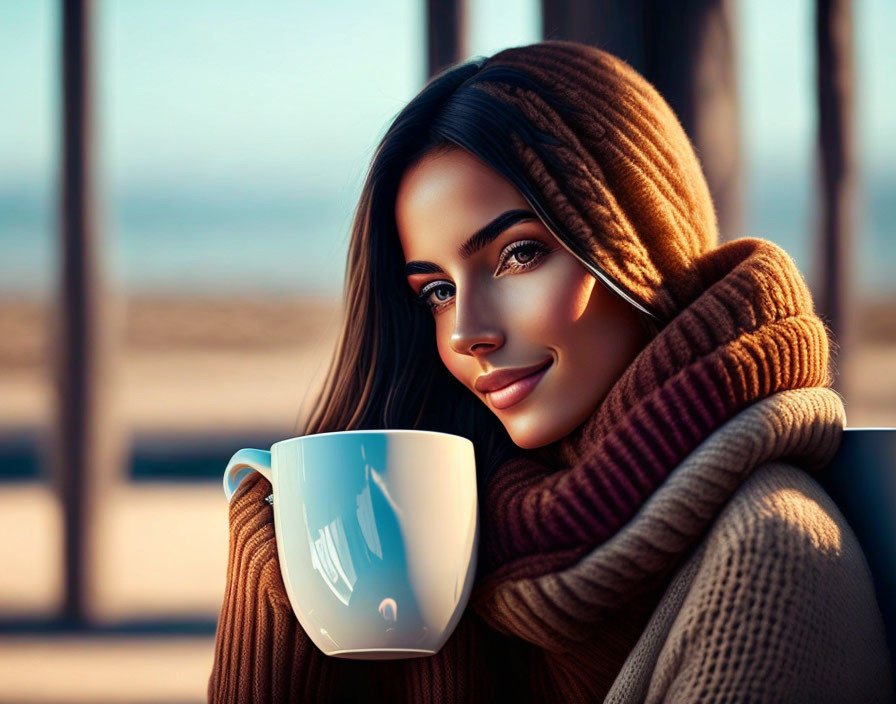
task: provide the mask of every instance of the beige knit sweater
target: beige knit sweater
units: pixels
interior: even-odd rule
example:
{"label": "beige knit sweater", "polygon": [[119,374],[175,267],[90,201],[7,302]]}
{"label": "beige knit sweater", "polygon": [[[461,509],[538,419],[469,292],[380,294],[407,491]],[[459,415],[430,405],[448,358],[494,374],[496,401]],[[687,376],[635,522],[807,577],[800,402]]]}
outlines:
{"label": "beige knit sweater", "polygon": [[[867,562],[853,532],[832,500],[810,475],[785,461],[762,462],[729,500],[692,556],[680,567],[633,651],[626,661],[605,701],[616,704],[639,702],[757,701],[766,702],[890,702],[893,698],[893,677],[880,614]],[[806,401],[838,411],[838,399],[827,389],[803,389],[784,392],[759,402],[729,421],[678,468],[622,533],[624,542],[655,539],[660,531],[674,531],[712,502],[719,476],[735,480],[739,469],[752,454],[778,454],[762,443],[769,440],[780,449],[785,436],[768,430],[804,411]],[[823,427],[797,423],[797,442],[804,442]],[[676,516],[675,524],[669,526],[667,516]]]}
{"label": "beige knit sweater", "polygon": [[855,536],[830,498],[807,473],[783,463],[769,463],[757,469],[733,497],[698,550],[679,571],[604,701],[613,703],[726,701],[837,702],[891,702],[894,695],[879,613],[866,563]]}
{"label": "beige knit sweater", "polygon": [[[627,619],[638,619],[626,606],[614,606],[644,578],[690,543],[694,545],[677,567],[604,701],[613,703],[656,702],[887,702],[893,698],[893,681],[882,621],[865,558],[852,531],[831,499],[805,470],[831,460],[845,419],[841,399],[828,388],[807,388],[779,392],[754,404],[727,421],[682,462],[624,527],[567,571],[516,583],[503,597],[514,613],[537,612],[546,596],[559,606],[571,601],[591,606],[567,610],[580,618],[554,637],[554,649],[523,648],[512,654],[484,650],[486,628],[470,609],[445,648],[476,654],[463,660],[473,672],[444,671],[439,656],[378,664],[323,657],[297,625],[278,578],[273,531],[259,531],[271,508],[261,500],[270,487],[259,477],[231,503],[232,537],[227,589],[217,645],[230,644],[230,654],[218,652],[209,685],[209,701],[245,701],[246,688],[274,701],[346,701],[347,692],[363,693],[363,701],[431,701],[433,694],[416,687],[422,679],[438,683],[442,701],[474,701],[478,696],[453,684],[488,677],[495,696],[511,689],[551,701],[594,701],[588,690],[617,629],[625,631]],[[502,672],[517,681],[496,681],[493,664],[504,660]],[[239,612],[260,626],[252,629],[231,618]],[[270,661],[270,653],[293,653],[284,661]],[[535,671],[547,669],[551,676],[534,683]],[[242,524],[251,543],[241,539]],[[541,666],[530,670],[534,656]]]}
{"label": "beige knit sweater", "polygon": [[[490,701],[499,697],[556,701],[794,701],[883,702],[893,686],[880,616],[864,558],[851,530],[810,474],[832,458],[845,422],[843,403],[831,389],[828,331],[813,310],[812,294],[788,253],[769,241],[749,237],[719,245],[714,212],[699,162],[676,117],[655,90],[627,64],[597,49],[565,41],[502,50],[489,60],[470,87],[549,137],[542,145],[511,132],[521,171],[540,193],[568,247],[600,265],[619,285],[660,314],[662,329],[632,362],[584,424],[562,442],[560,462],[543,462],[527,453],[498,466],[480,494],[481,536],[477,583],[456,632],[433,657],[372,663],[326,658],[313,646],[292,613],[280,576],[267,479],[249,477],[230,503],[230,562],[209,687],[209,699],[223,702],[330,701],[354,690],[363,701]],[[349,388],[377,389],[378,365],[363,360]],[[347,277],[364,289],[370,277]]]}

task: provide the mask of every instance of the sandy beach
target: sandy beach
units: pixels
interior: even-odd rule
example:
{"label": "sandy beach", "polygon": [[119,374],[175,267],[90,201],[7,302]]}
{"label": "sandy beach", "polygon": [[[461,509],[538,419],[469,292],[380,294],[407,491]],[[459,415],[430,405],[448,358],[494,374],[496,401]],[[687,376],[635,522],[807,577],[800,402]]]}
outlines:
{"label": "sandy beach", "polygon": [[[292,433],[302,412],[323,379],[338,335],[341,316],[341,301],[304,299],[295,300],[169,299],[134,299],[121,303],[115,340],[117,355],[111,379],[116,403],[125,431],[182,434],[208,430],[261,429],[272,432]],[[49,423],[54,411],[53,378],[50,356],[52,333],[48,305],[37,301],[0,301],[0,428],[35,427]],[[857,347],[841,350],[838,364],[849,383],[845,397],[850,426],[896,425],[896,302],[881,301],[861,308]]]}
{"label": "sandy beach", "polygon": [[[195,434],[262,433],[284,438],[293,435],[303,402],[309,401],[325,374],[338,330],[339,308],[331,301],[140,300],[126,304],[118,335],[112,397],[122,431],[130,436],[181,437]],[[227,505],[219,482],[132,484],[120,479],[96,497],[89,585],[92,619],[99,624],[113,624],[130,619],[185,618],[215,622],[223,596],[227,550]],[[203,702],[214,646],[213,637],[41,634],[0,635],[0,702]],[[0,530],[18,539],[0,543],[0,563],[13,566],[0,581],[0,615],[48,617],[59,607],[62,588],[62,514],[58,497],[46,483],[13,482],[0,485]],[[49,428],[55,412],[55,383],[50,361],[51,319],[45,303],[2,301],[0,309],[0,434]]]}
{"label": "sandy beach", "polygon": [[[341,312],[337,301],[305,299],[292,301],[250,300],[142,299],[121,304],[113,334],[115,356],[110,373],[114,402],[126,431],[180,434],[209,430],[258,429],[289,432],[294,428],[301,407],[325,374],[338,331]],[[0,412],[0,428],[39,426],[49,422],[54,412],[54,370],[52,366],[52,320],[47,304],[35,301],[0,302]]]}
{"label": "sandy beach", "polygon": [[[139,299],[122,305],[114,375],[116,413],[126,434],[158,437],[253,431],[284,437],[293,435],[303,410],[324,378],[338,333],[341,313],[339,302],[319,300],[255,300]],[[93,619],[102,624],[131,618],[176,617],[216,619],[223,595],[227,549],[227,505],[219,483],[118,482],[107,487],[97,501],[94,519],[94,559],[90,569]],[[0,702],[203,701],[215,642],[211,636],[152,638],[45,636],[0,635]],[[0,612],[6,615],[49,614],[58,606],[61,590],[62,517],[58,499],[49,485],[26,482],[0,484],[0,530],[19,539],[0,543],[0,564],[16,566],[0,582]],[[50,317],[45,303],[0,301],[0,432],[49,427],[55,410],[54,382],[50,362]],[[896,305],[882,304],[862,311],[861,344],[842,353],[844,370],[852,381],[846,398],[848,426],[896,426]]]}

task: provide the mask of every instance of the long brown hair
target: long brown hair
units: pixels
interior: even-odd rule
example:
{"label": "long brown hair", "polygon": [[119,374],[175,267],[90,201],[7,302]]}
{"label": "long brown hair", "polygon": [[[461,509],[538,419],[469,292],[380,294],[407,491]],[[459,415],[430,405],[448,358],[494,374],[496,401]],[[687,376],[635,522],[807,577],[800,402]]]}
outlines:
{"label": "long brown hair", "polygon": [[[472,152],[514,184],[553,233],[592,273],[604,274],[573,239],[554,222],[537,189],[529,182],[520,166],[513,138],[534,146],[557,143],[553,136],[535,128],[522,114],[481,89],[487,82],[498,81],[545,93],[546,89],[521,72],[502,66],[488,67],[486,59],[478,58],[446,70],[432,79],[396,117],[373,155],[352,223],[343,302],[344,314],[340,335],[321,391],[313,404],[301,434],[357,429],[407,428],[447,432],[465,437],[473,441],[481,486],[498,464],[518,449],[499,420],[481,401],[448,372],[437,355],[433,315],[416,301],[403,276],[404,259],[395,223],[394,206],[399,181],[406,169],[432,150],[458,146]],[[648,310],[643,318],[652,336],[658,330]]]}

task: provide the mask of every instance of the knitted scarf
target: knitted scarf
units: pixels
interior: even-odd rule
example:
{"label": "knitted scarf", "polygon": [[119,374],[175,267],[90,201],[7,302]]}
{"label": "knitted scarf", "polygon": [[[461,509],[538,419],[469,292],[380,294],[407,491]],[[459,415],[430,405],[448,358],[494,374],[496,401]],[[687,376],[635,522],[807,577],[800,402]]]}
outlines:
{"label": "knitted scarf", "polygon": [[[789,255],[770,241],[745,237],[716,248],[698,258],[694,269],[702,290],[637,356],[586,422],[554,446],[517,455],[498,468],[480,498],[482,529],[476,585],[464,617],[444,648],[434,657],[375,663],[325,658],[314,648],[291,613],[278,570],[270,507],[259,500],[250,510],[235,497],[230,509],[255,521],[248,534],[231,513],[231,547],[227,590],[219,624],[214,667],[209,683],[209,701],[243,701],[297,697],[326,700],[338,690],[370,697],[374,680],[389,700],[436,701],[483,698],[497,692],[535,699],[601,698],[605,695],[665,589],[674,569],[694,548],[726,500],[755,466],[780,454],[810,471],[831,457],[843,419],[839,399],[831,392],[828,331],[814,312],[809,290]],[[669,505],[670,521],[655,541],[631,541],[608,562],[605,548],[651,496],[715,430],[759,400],[784,392],[815,387],[823,388],[840,406],[800,422],[790,421],[793,443],[762,437],[726,483],[719,480],[699,514],[676,523],[681,506]],[[827,430],[806,431],[814,422]]]}
{"label": "knitted scarf", "polygon": [[697,266],[707,290],[668,325],[634,360],[589,419],[555,447],[554,454],[566,468],[553,471],[526,458],[504,464],[490,483],[485,501],[484,559],[487,571],[499,566],[487,583],[546,574],[570,565],[614,533],[668,475],[708,434],[747,405],[781,390],[831,385],[828,336],[822,321],[815,315],[809,290],[788,254],[767,239],[743,238],[714,249],[699,260]]}
{"label": "knitted scarf", "polygon": [[[477,578],[468,608],[445,646],[435,656],[374,663],[325,657],[313,646],[292,613],[279,570],[271,507],[262,500],[271,488],[261,476],[245,479],[230,503],[231,537],[227,589],[219,623],[208,700],[226,702],[331,700],[335,695],[370,701],[378,691],[384,701],[489,701],[501,695],[513,700],[594,701],[605,696],[675,573],[727,501],[758,464],[781,456],[811,471],[831,457],[843,425],[843,406],[830,388],[828,332],[814,312],[810,292],[789,254],[767,240],[746,238],[719,245],[715,214],[699,162],[677,118],[656,90],[626,63],[603,51],[573,42],[551,41],[501,51],[480,65],[447,74],[426,88],[433,100],[410,108],[395,124],[418,119],[426,105],[441,105],[455,94],[485,111],[474,120],[500,154],[517,155],[507,173],[540,194],[539,215],[593,274],[657,317],[662,329],[637,356],[587,420],[570,435],[550,447],[521,452],[497,468],[480,495],[481,536]],[[754,447],[727,457],[731,465],[695,475],[681,472],[713,434],[755,406],[758,415],[743,426],[759,433]],[[410,150],[407,131],[388,132],[375,169],[389,171],[384,161]],[[672,484],[680,491],[648,515],[638,512]],[[514,115],[519,129],[494,129],[495,117]],[[799,389],[809,397],[775,399]]]}
{"label": "knitted scarf", "polygon": [[[658,546],[647,543],[607,564],[605,557],[590,565],[589,558],[630,520],[648,498],[714,430],[758,400],[786,390],[830,386],[829,339],[823,323],[814,313],[810,293],[789,255],[770,241],[748,238],[728,242],[703,256],[696,266],[706,290],[664,328],[636,358],[583,426],[546,451],[526,453],[503,464],[486,487],[481,514],[483,526],[478,579],[470,602],[478,617],[492,628],[538,647],[518,657],[532,672],[527,689],[546,699],[605,695],[667,585],[672,569],[684,559],[736,486],[730,483],[700,520],[688,523],[688,531]],[[463,663],[447,661],[464,655],[450,648],[440,662],[407,662],[401,679],[418,682],[414,690],[426,700],[441,701],[438,690],[426,689],[441,679],[449,694],[464,690],[443,673],[463,673]],[[831,456],[831,433],[817,433],[805,447],[787,447],[788,458],[811,470]],[[738,483],[768,455],[758,454],[737,475]],[[482,627],[470,623],[466,627],[484,637]],[[584,659],[582,643],[595,643]]]}

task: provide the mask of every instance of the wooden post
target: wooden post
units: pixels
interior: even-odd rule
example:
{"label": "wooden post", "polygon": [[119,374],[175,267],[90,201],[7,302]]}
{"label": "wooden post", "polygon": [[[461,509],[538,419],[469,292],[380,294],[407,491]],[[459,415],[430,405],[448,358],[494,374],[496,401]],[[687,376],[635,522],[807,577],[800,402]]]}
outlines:
{"label": "wooden post", "polygon": [[569,39],[595,45],[627,61],[657,88],[675,112],[695,147],[715,205],[722,240],[742,236],[744,190],[740,138],[734,0],[685,0],[673,3],[658,3],[646,0],[542,0],[544,38]]}
{"label": "wooden post", "polygon": [[110,315],[114,310],[105,299],[96,216],[91,108],[93,95],[91,54],[92,6],[91,0],[62,0],[62,138],[60,223],[61,241],[61,281],[53,317],[53,357],[57,395],[57,423],[53,451],[53,476],[62,501],[64,538],[64,595],[61,618],[70,623],[83,625],[91,620],[90,583],[94,563],[91,534],[96,508],[110,477],[119,471],[121,459],[120,437],[114,430],[109,399]]}
{"label": "wooden post", "polygon": [[464,37],[466,21],[464,7],[464,0],[427,0],[427,78],[432,77],[448,66],[464,59],[466,53]]}
{"label": "wooden post", "polygon": [[856,174],[853,117],[854,74],[852,0],[817,0],[816,7],[817,84],[819,177],[819,259],[818,313],[829,325],[838,345],[836,367],[840,375],[834,385],[844,395],[848,385],[848,377],[842,374],[848,363],[849,350],[858,343],[855,319],[855,296],[853,279]]}

